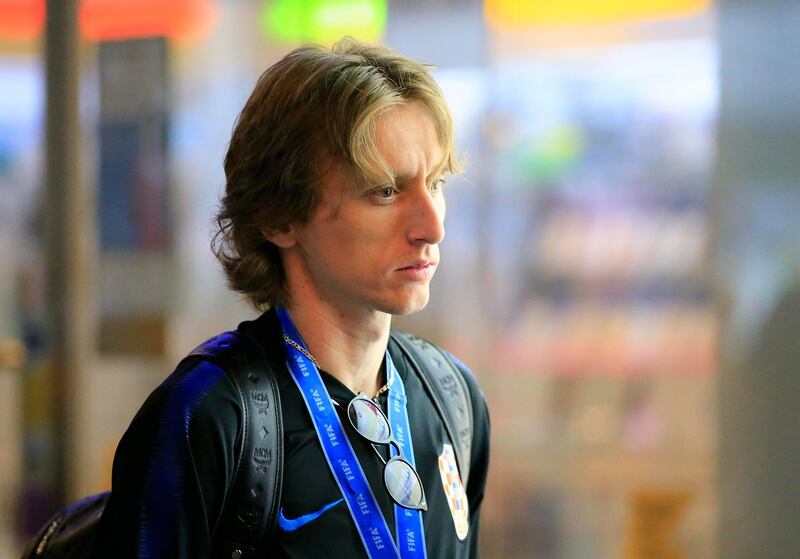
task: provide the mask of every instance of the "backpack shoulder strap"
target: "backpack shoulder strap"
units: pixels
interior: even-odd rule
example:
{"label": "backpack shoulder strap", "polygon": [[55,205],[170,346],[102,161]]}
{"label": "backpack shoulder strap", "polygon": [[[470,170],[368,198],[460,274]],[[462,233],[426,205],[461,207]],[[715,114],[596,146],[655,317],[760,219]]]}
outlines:
{"label": "backpack shoulder strap", "polygon": [[442,420],[449,437],[454,443],[454,449],[462,482],[466,488],[470,470],[473,423],[472,404],[467,384],[461,372],[445,352],[433,344],[411,334],[399,331],[392,331],[391,336],[420,378]]}
{"label": "backpack shoulder strap", "polygon": [[283,431],[279,392],[274,373],[268,360],[261,355],[259,349],[247,333],[238,330],[221,334],[203,343],[190,353],[188,357],[207,359],[217,364],[228,374],[239,394],[243,412],[241,439],[232,483],[228,490],[218,528],[221,557],[244,559],[263,555],[276,524],[283,476]]}

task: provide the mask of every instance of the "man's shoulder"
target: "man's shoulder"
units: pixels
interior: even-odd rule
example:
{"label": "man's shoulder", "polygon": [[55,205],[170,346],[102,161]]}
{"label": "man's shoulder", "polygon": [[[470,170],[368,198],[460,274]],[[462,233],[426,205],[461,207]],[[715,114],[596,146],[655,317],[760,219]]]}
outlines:
{"label": "man's shoulder", "polygon": [[137,416],[155,413],[160,414],[165,407],[179,407],[193,413],[213,412],[221,401],[238,408],[241,401],[237,376],[242,376],[236,371],[246,367],[246,362],[253,352],[245,340],[242,331],[242,326],[250,323],[242,323],[237,329],[223,332],[210,337],[185,354],[172,371],[152,392],[141,407]]}
{"label": "man's shoulder", "polygon": [[266,356],[269,365],[274,365],[274,355],[280,348],[276,343],[277,321],[273,311],[268,310],[255,319],[242,321],[235,329],[219,333],[205,340],[185,355],[176,368],[176,373],[188,365],[190,369],[199,367],[204,368],[211,366],[218,370],[226,372],[236,380],[240,369],[246,372],[257,368],[262,370],[265,364],[263,360]]}
{"label": "man's shoulder", "polygon": [[240,344],[238,334],[234,331],[228,331],[216,335],[208,339],[189,352],[181,359],[173,370],[153,392],[150,399],[183,399],[188,398],[195,400],[213,388],[230,385],[226,365],[239,359],[237,348]]}
{"label": "man's shoulder", "polygon": [[202,391],[210,387],[225,384],[227,391],[237,391],[236,387],[243,389],[246,382],[255,383],[254,375],[269,375],[269,369],[275,369],[279,362],[276,358],[275,350],[280,348],[276,346],[275,335],[274,313],[268,311],[257,318],[241,322],[236,329],[219,333],[202,342],[185,355],[159,389],[172,392],[177,389],[192,392]]}
{"label": "man's shoulder", "polygon": [[239,402],[238,391],[223,367],[218,362],[202,356],[184,358],[178,365],[148,397],[141,407],[134,422],[140,421],[145,417],[159,417],[180,409],[188,425],[195,416],[209,414],[214,415],[221,408],[220,403],[225,402],[237,408]]}
{"label": "man's shoulder", "polygon": [[240,429],[247,414],[245,408],[264,406],[271,402],[268,388],[270,372],[265,360],[256,358],[257,350],[242,331],[259,320],[243,323],[235,330],[224,332],[211,337],[184,355],[172,371],[149,395],[140,407],[128,429],[128,438],[151,440],[159,432],[164,436],[164,426],[168,424],[172,439],[177,440],[183,437],[210,432],[223,433],[232,440]]}
{"label": "man's shoulder", "polygon": [[[400,351],[405,354],[410,351],[415,356],[423,361],[418,364],[423,367],[429,367],[439,368],[443,359],[451,365],[450,370],[455,369],[471,384],[477,385],[477,381],[471,368],[447,349],[425,338],[412,333],[399,330],[392,330],[391,337],[395,352]],[[390,343],[390,350],[393,349]]]}

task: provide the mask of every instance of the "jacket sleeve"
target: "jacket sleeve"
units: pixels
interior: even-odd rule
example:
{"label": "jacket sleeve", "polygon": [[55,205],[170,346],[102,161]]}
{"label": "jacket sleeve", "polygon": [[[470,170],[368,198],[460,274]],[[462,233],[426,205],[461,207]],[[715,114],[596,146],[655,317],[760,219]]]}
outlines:
{"label": "jacket sleeve", "polygon": [[233,478],[242,423],[241,403],[234,385],[223,370],[208,361],[195,361],[179,367],[144,403],[120,442],[114,458],[111,496],[102,517],[95,547],[95,558],[203,559],[211,556],[212,538],[225,501],[225,496]]}
{"label": "jacket sleeve", "polygon": [[450,353],[449,355],[464,377],[468,386],[473,410],[473,437],[469,480],[466,489],[469,506],[470,546],[470,557],[479,558],[478,540],[480,510],[483,501],[489,466],[490,448],[490,422],[488,408],[483,394],[472,371],[462,362]]}

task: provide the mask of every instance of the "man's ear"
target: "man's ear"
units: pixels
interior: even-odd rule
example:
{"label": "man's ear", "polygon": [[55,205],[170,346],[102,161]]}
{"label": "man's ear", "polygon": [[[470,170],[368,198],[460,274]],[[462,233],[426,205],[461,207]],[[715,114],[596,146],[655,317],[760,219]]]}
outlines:
{"label": "man's ear", "polygon": [[297,242],[295,226],[290,224],[280,229],[262,229],[262,234],[265,239],[271,242],[280,248],[288,249],[294,246]]}

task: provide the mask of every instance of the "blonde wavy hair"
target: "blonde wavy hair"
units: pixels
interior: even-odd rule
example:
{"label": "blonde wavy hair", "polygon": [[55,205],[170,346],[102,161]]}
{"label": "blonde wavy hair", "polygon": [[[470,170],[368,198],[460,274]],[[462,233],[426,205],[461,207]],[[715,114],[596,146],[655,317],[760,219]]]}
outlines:
{"label": "blonde wavy hair", "polygon": [[264,238],[264,231],[282,229],[291,223],[305,223],[312,214],[318,199],[322,165],[327,158],[345,162],[368,179],[391,178],[391,171],[378,150],[375,131],[378,117],[394,106],[420,101],[429,111],[445,155],[443,171],[456,174],[460,168],[455,154],[453,121],[441,91],[429,73],[429,67],[382,47],[364,45],[347,37],[329,49],[316,46],[305,46],[292,51],[262,74],[236,122],[225,159],[226,189],[216,216],[217,230],[212,242],[212,250],[222,265],[231,288],[244,294],[256,308],[261,310],[286,301],[285,275],[278,248]]}

